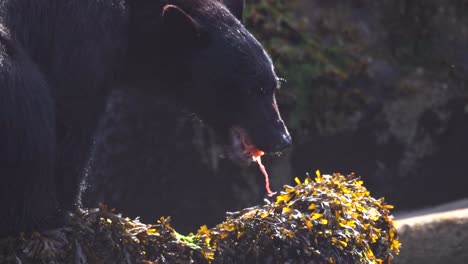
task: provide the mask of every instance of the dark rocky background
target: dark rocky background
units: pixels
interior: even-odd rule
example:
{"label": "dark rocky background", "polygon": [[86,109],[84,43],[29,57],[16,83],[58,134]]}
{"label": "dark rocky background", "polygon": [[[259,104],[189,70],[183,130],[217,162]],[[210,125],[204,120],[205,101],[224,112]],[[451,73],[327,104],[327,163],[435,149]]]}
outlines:
{"label": "dark rocky background", "polygon": [[[468,1],[458,0],[380,0],[333,1],[327,0],[248,0],[246,24],[259,38],[272,55],[280,75],[288,81],[278,93],[281,111],[292,132],[295,146],[280,157],[264,157],[274,190],[292,182],[294,177],[320,169],[322,173],[353,172],[361,176],[374,197],[384,196],[398,211],[434,205],[468,196],[464,179],[468,173]],[[89,185],[84,196],[85,206],[94,206],[101,201],[132,217],[141,216],[144,221],[153,222],[161,216],[172,216],[175,228],[181,232],[195,231],[202,224],[212,225],[223,220],[225,211],[231,211],[258,204],[265,196],[263,177],[256,166],[241,168],[230,161],[219,157],[223,148],[215,141],[213,131],[186,110],[162,96],[159,101],[151,101],[143,96],[116,90],[109,101],[108,110],[101,123],[87,176]]]}

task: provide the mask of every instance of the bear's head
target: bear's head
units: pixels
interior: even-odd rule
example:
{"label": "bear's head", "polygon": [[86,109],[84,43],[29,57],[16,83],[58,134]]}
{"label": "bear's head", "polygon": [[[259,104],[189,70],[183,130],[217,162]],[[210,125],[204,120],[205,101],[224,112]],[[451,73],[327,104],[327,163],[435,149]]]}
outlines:
{"label": "bear's head", "polygon": [[[152,22],[158,30],[144,30],[139,33],[147,44],[137,47],[140,53],[139,68],[138,73],[140,77],[146,74],[165,81],[162,85],[169,88],[169,92],[186,105],[204,121],[212,126],[225,140],[229,138],[234,153],[246,160],[250,160],[255,151],[261,150],[266,153],[278,153],[291,145],[291,138],[278,110],[275,98],[275,92],[279,87],[279,79],[275,73],[272,61],[261,45],[244,26],[241,22],[244,4],[242,0],[170,0],[165,0],[160,7],[160,16]],[[151,53],[149,47],[157,47]],[[154,37],[147,36],[154,33]]]}

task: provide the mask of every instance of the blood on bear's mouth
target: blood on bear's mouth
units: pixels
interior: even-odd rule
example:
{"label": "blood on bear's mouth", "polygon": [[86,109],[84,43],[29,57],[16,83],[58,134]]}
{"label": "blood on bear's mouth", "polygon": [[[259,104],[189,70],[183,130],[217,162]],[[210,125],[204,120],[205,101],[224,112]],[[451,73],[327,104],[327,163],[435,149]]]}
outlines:
{"label": "blood on bear's mouth", "polygon": [[231,128],[232,142],[232,147],[234,148],[235,156],[239,157],[246,161],[253,161],[257,163],[259,167],[265,178],[265,186],[268,196],[273,197],[277,192],[272,192],[270,188],[269,177],[264,165],[262,163],[261,158],[265,153],[265,152],[257,148],[252,144],[250,139],[249,139],[248,135],[243,129],[238,127]]}
{"label": "blood on bear's mouth", "polygon": [[234,153],[238,159],[240,158],[248,162],[252,161],[256,161],[257,158],[263,156],[264,152],[253,145],[247,133],[241,128],[237,127],[233,127],[231,130],[232,145]]}

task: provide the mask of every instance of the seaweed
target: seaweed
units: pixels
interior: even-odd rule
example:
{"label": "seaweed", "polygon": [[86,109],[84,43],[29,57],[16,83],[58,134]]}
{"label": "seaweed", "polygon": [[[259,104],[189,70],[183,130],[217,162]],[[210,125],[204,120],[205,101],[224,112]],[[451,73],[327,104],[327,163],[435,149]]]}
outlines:
{"label": "seaweed", "polygon": [[80,210],[70,215],[67,223],[63,228],[12,238],[0,239],[0,263],[246,263],[390,263],[394,255],[399,253],[400,244],[398,240],[394,220],[389,211],[393,208],[382,199],[372,198],[360,179],[352,174],[345,176],[339,174],[322,175],[318,172],[314,181],[308,176],[303,182],[296,178],[296,187],[284,186],[284,190],[275,197],[265,201],[264,205],[247,208],[237,212],[227,213],[227,220],[211,229],[203,225],[197,233],[185,236],[178,233],[170,226],[170,217],[162,217],[154,224],[145,224],[136,219],[126,218],[103,205],[96,209]]}
{"label": "seaweed", "polygon": [[302,182],[296,177],[297,187],[285,186],[274,202],[268,202],[264,205],[246,209],[239,212],[228,214],[228,219],[211,230],[203,226],[196,236],[205,239],[207,248],[213,248],[215,253],[213,259],[215,263],[236,263],[255,260],[257,262],[298,263],[388,263],[392,258],[392,253],[398,254],[400,245],[397,239],[395,224],[389,210],[393,207],[385,203],[383,198],[378,200],[371,197],[361,180],[352,175],[346,177],[340,174],[322,175],[318,171],[315,181],[308,177]]}

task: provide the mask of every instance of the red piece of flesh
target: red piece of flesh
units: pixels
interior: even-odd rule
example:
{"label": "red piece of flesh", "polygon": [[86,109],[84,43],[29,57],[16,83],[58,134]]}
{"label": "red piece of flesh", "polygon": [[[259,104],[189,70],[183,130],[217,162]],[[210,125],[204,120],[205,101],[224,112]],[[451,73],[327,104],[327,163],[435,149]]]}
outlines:
{"label": "red piece of flesh", "polygon": [[265,178],[265,185],[267,192],[268,196],[271,197],[275,195],[276,193],[277,192],[273,192],[270,188],[269,177],[264,165],[262,164],[261,160],[261,156],[252,156],[255,162],[256,161],[259,166],[259,167]]}
{"label": "red piece of flesh", "polygon": [[252,157],[253,161],[257,162],[258,165],[265,178],[265,186],[268,196],[270,197],[274,196],[277,192],[273,192],[270,188],[269,177],[265,167],[262,163],[261,158],[264,154],[264,152],[258,149],[248,141],[245,137],[243,133],[240,133],[240,137],[242,144],[243,150],[245,154]]}

